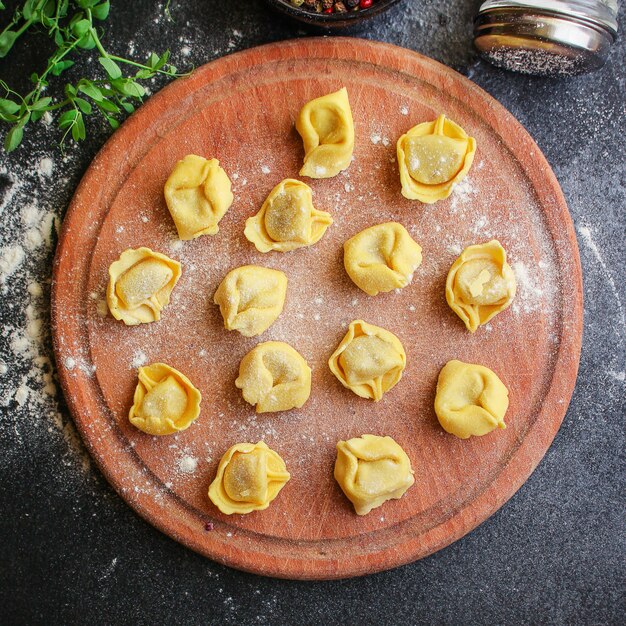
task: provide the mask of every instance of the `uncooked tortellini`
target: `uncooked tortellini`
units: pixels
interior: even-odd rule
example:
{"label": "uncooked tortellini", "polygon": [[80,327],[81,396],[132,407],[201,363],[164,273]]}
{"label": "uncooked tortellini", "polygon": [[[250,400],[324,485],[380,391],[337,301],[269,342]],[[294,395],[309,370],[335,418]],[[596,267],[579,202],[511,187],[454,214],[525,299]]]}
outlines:
{"label": "uncooked tortellini", "polygon": [[226,330],[238,330],[243,336],[250,337],[259,335],[269,328],[282,312],[286,294],[287,276],[281,271],[257,266],[249,265],[237,268],[229,272],[222,281],[214,295],[214,302],[219,305]]}
{"label": "uncooked tortellini", "polygon": [[128,249],[121,254],[120,258],[109,266],[109,281],[107,289],[107,303],[113,318],[124,321],[126,325],[136,325],[160,320],[162,309],[168,304],[171,293],[181,274],[180,263],[164,255],[145,247],[135,249]]}
{"label": "uncooked tortellini", "polygon": [[466,176],[472,164],[476,148],[476,142],[459,126],[441,114],[435,122],[427,122],[419,124],[400,137],[397,143],[397,156],[403,195],[409,199],[416,199],[426,203],[433,203],[449,196],[454,186]]}
{"label": "uncooked tortellini", "polygon": [[473,332],[511,304],[516,292],[516,282],[514,273],[506,260],[506,251],[496,239],[484,244],[473,245],[466,248],[452,265],[446,281],[446,299],[453,311],[462,319],[469,331]]}
{"label": "uncooked tortellini", "polygon": [[400,223],[388,222],[367,228],[344,243],[344,266],[349,276],[357,286],[371,296],[407,286],[411,281],[415,270],[422,262],[421,248]]}
{"label": "uncooked tortellini", "polygon": [[283,459],[263,442],[257,444],[241,443],[232,446],[221,458],[215,479],[210,485],[208,494],[211,501],[225,514],[246,514],[256,510],[263,510],[267,508],[290,478]]}
{"label": "uncooked tortellini", "polygon": [[453,359],[443,367],[439,375],[435,403],[435,412],[442,427],[448,432],[464,440],[472,435],[478,436],[484,435],[497,428],[505,429],[504,417],[509,404],[507,388],[493,371],[484,366],[465,363]]}
{"label": "uncooked tortellini", "polygon": [[206,234],[213,235],[219,231],[218,223],[232,204],[233,200],[230,180],[217,159],[208,159],[195,155],[188,155],[177,163],[165,185],[165,199],[181,240],[189,240]]}
{"label": "uncooked tortellini", "polygon": [[316,210],[313,205],[311,188],[303,182],[293,179],[285,179],[271,191],[257,214],[246,221],[245,236],[259,251],[264,253],[273,250],[284,252],[311,245],[319,241],[333,221],[329,213]]}
{"label": "uncooked tortellini", "polygon": [[400,340],[391,332],[360,320],[351,322],[347,333],[329,360],[329,367],[342,384],[361,397],[377,401],[401,379],[406,363],[406,355]]}
{"label": "uncooked tortellini", "polygon": [[244,398],[248,403],[256,405],[256,413],[283,411],[302,407],[309,397],[311,389],[311,371],[305,359],[294,349],[284,342],[270,341],[257,345],[240,362],[239,376],[234,384],[241,390]]}
{"label": "uncooked tortellini", "polygon": [[339,441],[337,445],[337,457],[334,470],[334,476],[344,493],[352,503],[358,515],[365,515],[388,500],[400,498],[415,482],[409,458],[399,444],[391,438],[366,434],[358,438],[354,438],[347,441]]}
{"label": "uncooked tortellini", "polygon": [[200,410],[201,394],[186,376],[172,367],[162,363],[156,363],[148,366],[140,367],[138,371],[138,384],[135,391],[133,405],[130,410],[129,417],[130,422],[139,429],[151,435],[168,435],[184,430],[199,416]]}
{"label": "uncooked tortellini", "polygon": [[354,145],[354,125],[347,91],[344,87],[338,91],[315,99],[307,103],[301,110],[296,121],[296,128],[303,141],[305,153],[303,166],[300,171],[300,175],[315,178],[327,178],[335,176],[341,171],[347,169],[351,162]]}

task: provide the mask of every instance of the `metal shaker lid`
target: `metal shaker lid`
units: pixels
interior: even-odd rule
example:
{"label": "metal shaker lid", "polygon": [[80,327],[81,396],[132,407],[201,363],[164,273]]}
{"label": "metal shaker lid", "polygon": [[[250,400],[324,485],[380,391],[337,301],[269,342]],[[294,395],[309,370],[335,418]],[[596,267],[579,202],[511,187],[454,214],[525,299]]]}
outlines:
{"label": "metal shaker lid", "polygon": [[489,0],[482,4],[474,23],[474,42],[481,55],[499,67],[529,74],[542,75],[571,75],[584,73],[600,68],[605,62],[610,48],[617,35],[617,0]]}

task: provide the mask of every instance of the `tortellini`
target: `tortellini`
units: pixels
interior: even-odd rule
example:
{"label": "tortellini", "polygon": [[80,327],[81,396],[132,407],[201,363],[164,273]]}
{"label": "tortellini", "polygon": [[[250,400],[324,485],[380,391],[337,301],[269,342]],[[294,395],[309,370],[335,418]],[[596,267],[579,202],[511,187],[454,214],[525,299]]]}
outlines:
{"label": "tortellini", "polygon": [[303,166],[300,171],[300,176],[306,176],[312,178],[329,178],[348,168],[351,162],[354,145],[354,125],[347,91],[344,87],[338,91],[315,99],[307,103],[301,110],[296,121],[296,128],[303,141],[305,154]]}
{"label": "tortellini", "polygon": [[226,330],[238,330],[243,336],[250,337],[259,335],[269,328],[282,312],[286,294],[287,282],[287,277],[282,271],[251,265],[236,268],[228,273],[219,286],[214,296],[214,303],[219,305]]}
{"label": "tortellini", "polygon": [[475,332],[479,326],[484,324],[511,304],[516,292],[516,281],[513,271],[506,261],[506,251],[496,239],[492,241],[467,247],[453,264],[448,274],[446,284],[446,298],[450,307],[463,321],[470,332]]}
{"label": "tortellini", "polygon": [[415,242],[401,224],[394,222],[389,222],[370,227],[362,231],[344,243],[344,266],[352,281],[361,289],[372,296],[406,286],[411,282],[414,272],[422,261],[421,247]]}
{"label": "tortellini", "polygon": [[439,375],[435,401],[435,412],[442,427],[448,432],[462,439],[466,439],[473,435],[478,436],[484,435],[497,428],[502,429],[506,428],[504,418],[509,404],[508,389],[493,371],[484,366],[465,363],[453,359],[443,367]]}
{"label": "tortellini", "polygon": [[365,515],[388,500],[401,498],[406,491],[414,484],[414,474],[408,457],[399,444],[392,438],[365,434],[360,437],[337,442],[337,457],[334,470],[334,476],[344,493],[352,503],[358,515]]}
{"label": "tortellini", "polygon": [[121,254],[119,259],[109,266],[109,280],[106,297],[107,303],[112,316],[128,325],[136,325],[160,320],[162,309],[168,304],[171,293],[181,274],[181,267],[180,263],[146,247],[135,249],[128,249]]}
{"label": "tortellini", "polygon": [[220,461],[215,479],[210,485],[208,494],[211,501],[225,514],[246,514],[253,511],[267,509],[290,478],[283,459],[263,442],[253,443],[240,443],[233,446],[224,454]]}
{"label": "tortellini", "polygon": [[333,221],[329,213],[315,209],[313,205],[311,188],[303,182],[293,179],[285,179],[271,191],[257,214],[247,219],[244,233],[247,239],[253,243],[258,251],[265,253],[273,250],[284,252],[311,245],[319,241]]}
{"label": "tortellini", "polygon": [[205,234],[210,235],[216,234],[219,230],[218,223],[232,204],[233,196],[231,189],[231,182],[225,171],[221,168],[217,159],[208,159],[192,154],[186,156],[176,164],[165,185],[165,199],[181,240],[190,240]]}
{"label": "tortellini", "polygon": [[239,375],[235,383],[237,388],[241,389],[245,400],[249,403],[256,405],[256,413],[283,411],[302,407],[309,398],[311,389],[311,371],[305,359],[293,348],[284,342],[270,341],[257,345],[240,362]]}
{"label": "tortellini", "polygon": [[400,341],[392,332],[360,320],[351,322],[347,333],[329,360],[329,366],[332,372],[344,386],[363,398],[379,401],[385,393],[398,383],[406,366],[406,354]]}
{"label": "tortellini", "polygon": [[433,203],[449,196],[455,184],[459,183],[467,174],[472,164],[476,148],[475,138],[470,137],[460,126],[448,119],[442,114],[433,122],[427,122],[419,124],[400,137],[397,143],[397,155],[403,196],[409,199],[416,199],[424,203]]}
{"label": "tortellini", "polygon": [[129,413],[129,421],[136,427],[146,433],[153,435],[168,435],[184,430],[200,415],[201,394],[188,378],[174,368],[161,362],[138,368],[138,383],[135,391],[133,404]]}

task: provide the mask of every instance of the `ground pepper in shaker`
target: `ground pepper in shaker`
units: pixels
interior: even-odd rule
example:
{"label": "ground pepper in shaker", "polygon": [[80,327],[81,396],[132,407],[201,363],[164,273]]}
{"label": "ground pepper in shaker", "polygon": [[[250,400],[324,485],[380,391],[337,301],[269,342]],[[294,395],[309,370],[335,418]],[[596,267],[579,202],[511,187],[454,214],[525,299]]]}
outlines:
{"label": "ground pepper in shaker", "polygon": [[474,22],[474,44],[482,56],[498,67],[528,74],[550,76],[582,74],[596,70],[604,65],[611,47],[617,36],[617,0],[486,0],[481,6]]}

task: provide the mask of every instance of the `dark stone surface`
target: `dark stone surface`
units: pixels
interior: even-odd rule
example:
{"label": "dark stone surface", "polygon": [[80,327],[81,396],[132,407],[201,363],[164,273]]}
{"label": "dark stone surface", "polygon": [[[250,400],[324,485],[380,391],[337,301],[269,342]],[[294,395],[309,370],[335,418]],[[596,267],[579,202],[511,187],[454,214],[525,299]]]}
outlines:
{"label": "dark stone surface", "polygon": [[[28,359],[15,353],[10,334],[25,328],[27,283],[36,277],[47,291],[52,250],[38,247],[2,289],[0,353],[9,371],[1,376],[0,459],[0,624],[228,624],[281,623],[594,624],[623,623],[625,613],[624,468],[625,274],[626,50],[622,39],[614,46],[608,66],[595,74],[567,80],[538,79],[504,73],[476,59],[471,47],[471,18],[479,3],[456,0],[406,0],[356,35],[406,46],[433,57],[466,74],[504,104],[525,125],[551,163],[564,190],[577,228],[585,280],[585,335],[578,383],[565,421],[546,457],[521,490],[496,514],[468,536],[431,557],[390,572],[341,582],[303,583],[265,579],[221,567],[175,543],[141,520],[113,491],[82,455],[64,406],[39,398],[35,382],[30,400],[20,406],[15,390],[28,374]],[[300,28],[268,12],[261,0],[175,0],[172,4],[173,23],[161,18],[163,6],[146,0],[115,4],[104,34],[109,49],[139,56],[151,49],[170,47],[178,65],[199,64],[234,50],[304,34]],[[79,147],[70,146],[64,163],[53,146],[58,137],[52,127],[37,126],[19,151],[9,156],[0,153],[0,248],[23,239],[25,227],[18,215],[31,194],[45,209],[62,214],[81,175],[110,131],[93,121],[89,140]],[[0,76],[14,85],[43,61],[45,53],[31,37],[0,64]],[[50,179],[34,171],[40,159],[47,155],[55,158],[55,175]],[[38,354],[50,355],[47,334]],[[180,53],[186,45],[192,48],[188,57]]]}

